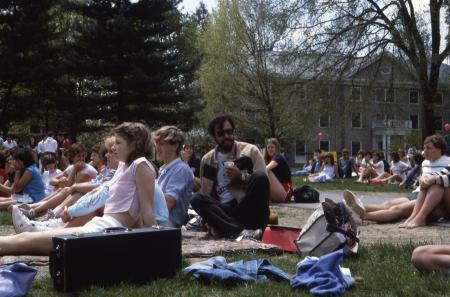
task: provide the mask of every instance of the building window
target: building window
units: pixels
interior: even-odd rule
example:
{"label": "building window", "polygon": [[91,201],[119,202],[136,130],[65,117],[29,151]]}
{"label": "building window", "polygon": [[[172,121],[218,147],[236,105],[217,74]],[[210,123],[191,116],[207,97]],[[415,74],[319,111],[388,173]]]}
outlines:
{"label": "building window", "polygon": [[357,141],[352,141],[351,144],[351,154],[352,156],[356,156],[359,150],[361,150],[361,142]]}
{"label": "building window", "polygon": [[411,127],[413,129],[418,129],[418,115],[416,114],[412,114],[410,115]]}
{"label": "building window", "polygon": [[352,87],[351,92],[351,97],[352,101],[361,101],[361,87]]}
{"label": "building window", "polygon": [[381,88],[376,88],[374,92],[375,100],[377,102],[394,102],[395,100],[395,94],[394,89],[390,88],[391,89]]}
{"label": "building window", "polygon": [[306,155],[306,145],[305,141],[300,141],[302,140],[295,142],[295,154],[298,156],[302,156]]}
{"label": "building window", "polygon": [[352,128],[360,128],[362,127],[361,114],[362,113],[352,113],[352,118],[351,122]]}
{"label": "building window", "polygon": [[325,127],[329,127],[329,114],[327,113],[323,114],[321,114],[319,118],[319,127],[323,128]]}
{"label": "building window", "polygon": [[441,131],[443,126],[443,121],[442,116],[435,116],[433,117],[434,129],[437,131]]}
{"label": "building window", "polygon": [[409,100],[410,104],[417,104],[418,102],[418,91],[416,90],[411,90],[409,93]]}
{"label": "building window", "polygon": [[327,151],[328,153],[329,149],[329,141],[327,140],[321,140],[319,144],[319,149],[323,150],[321,151]]}

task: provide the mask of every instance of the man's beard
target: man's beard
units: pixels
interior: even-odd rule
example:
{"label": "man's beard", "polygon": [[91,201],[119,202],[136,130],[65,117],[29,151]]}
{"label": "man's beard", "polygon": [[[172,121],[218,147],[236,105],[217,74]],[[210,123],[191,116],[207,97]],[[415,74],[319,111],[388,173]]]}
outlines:
{"label": "man's beard", "polygon": [[216,143],[218,144],[219,150],[226,152],[232,151],[231,150],[232,148],[234,143],[234,139],[225,139],[220,142],[221,143]]}

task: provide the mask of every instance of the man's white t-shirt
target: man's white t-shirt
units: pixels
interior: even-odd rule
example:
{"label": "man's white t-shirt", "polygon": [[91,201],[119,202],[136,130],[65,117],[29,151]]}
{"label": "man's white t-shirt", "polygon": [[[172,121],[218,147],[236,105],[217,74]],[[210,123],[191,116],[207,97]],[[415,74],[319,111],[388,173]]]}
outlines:
{"label": "man's white t-shirt", "polygon": [[446,167],[450,165],[450,157],[444,155],[432,162],[428,160],[424,160],[422,163],[422,175],[435,173],[441,171]]}
{"label": "man's white t-shirt", "polygon": [[[89,175],[91,179],[93,179],[97,176],[97,172],[95,168],[89,164],[86,163],[84,168],[77,173],[78,174],[85,174]],[[71,165],[67,168],[66,168],[64,172],[65,172],[68,177],[74,168],[73,165]]]}
{"label": "man's white t-shirt", "polygon": [[50,182],[52,179],[61,173],[61,170],[57,169],[51,173],[48,171],[44,171],[43,175],[42,175],[45,187],[45,195],[48,196],[54,192],[54,186],[51,185]]}
{"label": "man's white t-shirt", "polygon": [[[373,168],[377,174],[378,175],[379,175],[383,174],[384,170],[384,162],[381,160],[380,160],[375,164],[380,165],[378,168],[373,167]],[[376,163],[372,160],[371,159],[370,163],[374,164]]]}
{"label": "man's white t-shirt", "polygon": [[410,167],[409,165],[404,162],[400,161],[395,163],[392,161],[391,160],[391,164],[390,168],[393,174],[393,175],[397,175],[403,179],[406,177],[406,173],[401,171],[403,171],[406,168]]}
{"label": "man's white t-shirt", "polygon": [[229,183],[230,185],[230,181],[229,177],[225,174],[225,167],[224,162],[229,160],[227,159],[227,155],[219,152],[218,151],[217,156],[218,166],[216,191],[220,199],[221,203],[227,203],[233,200],[235,198],[229,190],[228,187]]}

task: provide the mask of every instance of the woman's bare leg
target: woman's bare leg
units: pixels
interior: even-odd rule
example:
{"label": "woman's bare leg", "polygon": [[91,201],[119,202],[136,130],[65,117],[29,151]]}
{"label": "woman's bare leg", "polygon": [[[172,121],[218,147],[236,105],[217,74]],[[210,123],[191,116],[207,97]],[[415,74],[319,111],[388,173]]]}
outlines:
{"label": "woman's bare leg", "polygon": [[379,210],[378,211],[366,212],[363,217],[364,220],[368,220],[377,222],[382,223],[392,222],[398,220],[408,217],[411,213],[414,207],[415,201],[408,201],[403,203],[393,206],[387,209]]}
{"label": "woman's bare leg", "polygon": [[41,232],[26,232],[14,235],[6,236],[0,236],[0,255],[48,255],[53,247],[52,238],[55,236],[71,234],[77,232],[81,232],[83,228],[79,227],[75,228],[58,229]]}
{"label": "woman's bare leg", "polygon": [[417,196],[416,200],[415,201],[415,205],[413,210],[409,217],[406,219],[404,223],[400,224],[399,228],[406,228],[409,223],[409,222],[413,220],[417,214],[419,210],[422,206],[426,195],[426,191],[420,191]]}
{"label": "woman's bare leg", "polygon": [[9,198],[7,199],[2,199],[0,202],[0,210],[4,210],[8,209],[9,206],[12,205],[16,204],[16,200]]}
{"label": "woman's bare leg", "polygon": [[425,198],[421,208],[418,211],[416,215],[405,227],[410,229],[426,225],[426,219],[431,213],[440,203],[443,199],[444,193],[444,188],[439,185],[433,185],[428,188]]}
{"label": "woman's bare leg", "polygon": [[53,209],[54,208],[63,202],[70,194],[70,189],[71,188],[67,187],[62,190],[56,195],[40,204],[38,207],[34,208],[36,214],[43,212],[44,212],[49,209]]}
{"label": "woman's bare leg", "polygon": [[62,202],[56,207],[54,208],[54,212],[57,217],[61,214],[64,209],[65,206],[70,206],[74,204],[79,198],[83,196],[83,194],[78,192],[70,195]]}
{"label": "woman's bare leg", "polygon": [[411,261],[414,266],[421,272],[430,272],[435,271],[447,276],[449,275],[450,263],[450,245],[429,245],[427,246],[421,246],[415,249],[412,254]]}
{"label": "woman's bare leg", "polygon": [[270,185],[270,201],[273,202],[277,203],[281,202],[285,202],[286,196],[287,195],[285,190],[284,189],[284,188],[275,175],[274,173],[269,170],[268,172],[268,176]]}
{"label": "woman's bare leg", "polygon": [[82,226],[88,222],[93,218],[96,216],[96,212],[93,212],[84,216],[78,217],[71,220],[66,224],[65,228],[79,227]]}
{"label": "woman's bare leg", "polygon": [[387,201],[381,204],[365,204],[364,206],[366,210],[366,212],[371,212],[376,211],[389,209],[391,207],[395,205],[398,205],[410,201],[409,199],[405,197],[400,197],[402,198],[398,198],[388,201]]}

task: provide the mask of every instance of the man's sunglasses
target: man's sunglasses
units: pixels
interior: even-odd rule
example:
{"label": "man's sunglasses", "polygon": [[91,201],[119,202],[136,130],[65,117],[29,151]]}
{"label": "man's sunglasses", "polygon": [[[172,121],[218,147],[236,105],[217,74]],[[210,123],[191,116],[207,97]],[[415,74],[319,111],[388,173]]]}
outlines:
{"label": "man's sunglasses", "polygon": [[222,129],[224,130],[220,130],[216,132],[216,135],[220,137],[224,137],[226,133],[228,135],[233,135],[234,131],[233,129]]}

